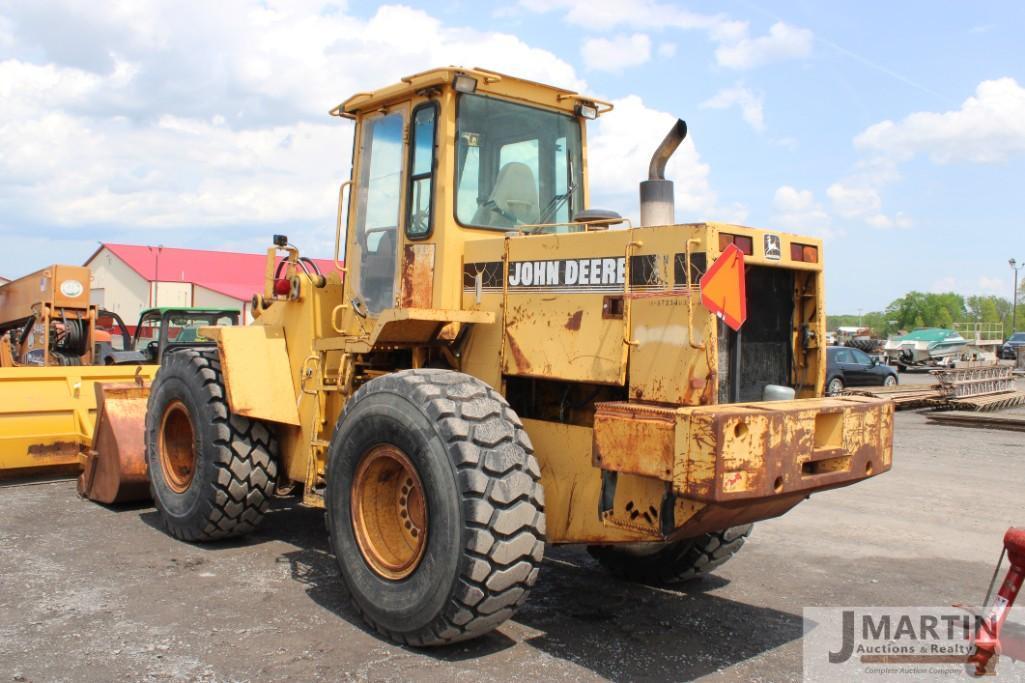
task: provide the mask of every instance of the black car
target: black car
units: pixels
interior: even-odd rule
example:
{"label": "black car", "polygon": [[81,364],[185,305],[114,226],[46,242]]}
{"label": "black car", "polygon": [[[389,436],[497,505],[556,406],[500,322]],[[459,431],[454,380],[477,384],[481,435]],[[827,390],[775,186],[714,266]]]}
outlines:
{"label": "black car", "polygon": [[1025,332],[1014,332],[1003,345],[1001,349],[1001,358],[1014,360],[1016,357],[1017,349],[1021,347],[1025,346]]}
{"label": "black car", "polygon": [[862,386],[894,386],[898,384],[898,373],[893,367],[879,362],[855,347],[827,347],[826,395],[838,395],[845,387]]}

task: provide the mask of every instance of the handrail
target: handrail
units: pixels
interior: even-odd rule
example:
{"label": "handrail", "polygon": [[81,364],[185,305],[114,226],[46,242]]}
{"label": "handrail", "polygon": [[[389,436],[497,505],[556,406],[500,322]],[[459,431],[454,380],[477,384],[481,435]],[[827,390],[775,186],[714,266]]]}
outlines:
{"label": "handrail", "polygon": [[[537,231],[542,228],[560,226],[584,226],[584,231],[588,232],[588,227],[597,224],[603,225],[606,227],[622,223],[626,223],[626,229],[633,229],[633,225],[629,218],[623,217],[613,217],[590,220],[588,221],[569,221],[533,224],[526,224],[512,227],[511,232],[520,232],[524,234],[545,234]],[[526,228],[533,228],[528,232]]]}
{"label": "handrail", "polygon": [[343,274],[348,270],[338,261],[340,246],[343,202],[345,188],[351,186],[351,181],[345,181],[340,185],[336,223],[336,227],[335,242],[333,256],[333,263],[336,269]]}
{"label": "handrail", "polygon": [[626,346],[636,346],[640,344],[636,340],[632,339],[632,298],[629,294],[630,283],[631,279],[631,252],[634,247],[639,247],[643,246],[643,241],[631,241],[626,244],[625,251],[624,274],[624,337],[623,341]]}

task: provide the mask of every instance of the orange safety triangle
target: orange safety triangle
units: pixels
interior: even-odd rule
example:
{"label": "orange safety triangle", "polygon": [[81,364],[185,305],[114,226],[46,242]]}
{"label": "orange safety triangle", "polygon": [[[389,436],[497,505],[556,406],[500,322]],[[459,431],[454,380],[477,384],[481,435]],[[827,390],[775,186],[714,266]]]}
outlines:
{"label": "orange safety triangle", "polygon": [[708,310],[722,318],[727,325],[734,330],[738,330],[746,320],[747,316],[744,258],[743,252],[733,244],[729,244],[700,280],[701,296],[702,303]]}

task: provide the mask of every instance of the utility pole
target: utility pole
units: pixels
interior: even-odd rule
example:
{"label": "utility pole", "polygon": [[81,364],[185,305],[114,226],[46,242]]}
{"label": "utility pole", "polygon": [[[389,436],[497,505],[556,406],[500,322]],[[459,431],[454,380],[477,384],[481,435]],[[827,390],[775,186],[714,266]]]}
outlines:
{"label": "utility pole", "polygon": [[159,259],[160,253],[163,249],[163,245],[159,245],[154,249],[153,247],[147,246],[148,249],[155,254],[155,262],[154,275],[150,303],[151,307],[159,307],[158,295],[159,279]]}
{"label": "utility pole", "polygon": [[1012,310],[1011,329],[1008,336],[1013,335],[1016,331],[1016,316],[1018,288],[1018,272],[1023,268],[1025,268],[1025,262],[1019,265],[1013,257],[1008,262],[1013,272],[1013,276],[1012,305]]}

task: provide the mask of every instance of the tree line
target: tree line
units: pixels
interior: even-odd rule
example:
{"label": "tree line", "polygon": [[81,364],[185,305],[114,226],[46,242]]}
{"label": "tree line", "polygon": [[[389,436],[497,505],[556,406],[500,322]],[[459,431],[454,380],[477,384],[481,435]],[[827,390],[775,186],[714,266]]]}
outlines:
{"label": "tree line", "polygon": [[[1002,323],[1005,337],[1011,335],[1011,303],[1009,299],[996,296],[964,296],[954,293],[927,293],[912,291],[889,304],[884,311],[873,311],[858,315],[827,315],[827,329],[833,330],[841,326],[858,326],[870,328],[874,336],[883,338],[896,333],[924,327],[952,328],[955,323],[971,322]],[[1019,293],[1016,321],[1019,330],[1025,329],[1025,285]]]}

